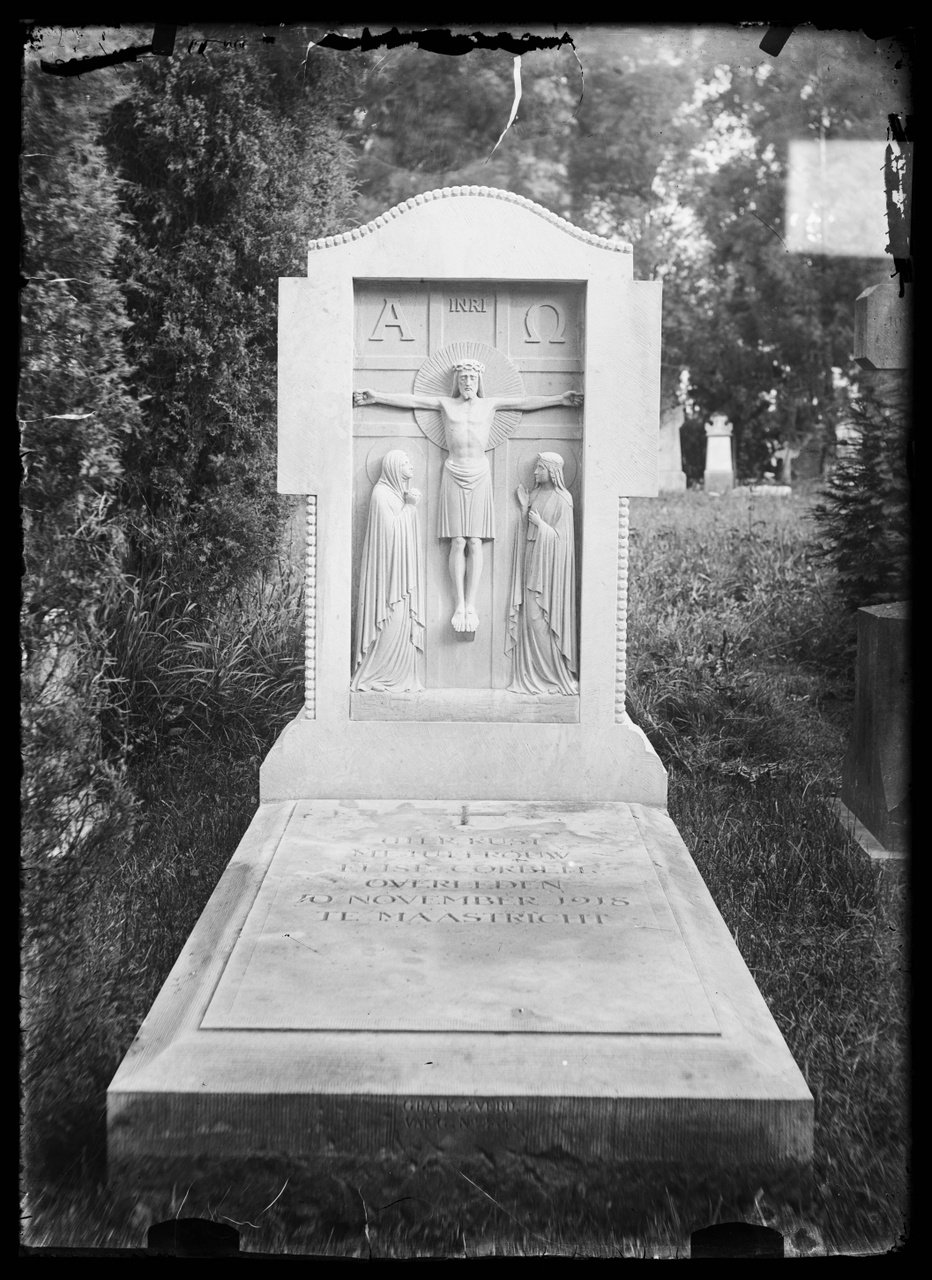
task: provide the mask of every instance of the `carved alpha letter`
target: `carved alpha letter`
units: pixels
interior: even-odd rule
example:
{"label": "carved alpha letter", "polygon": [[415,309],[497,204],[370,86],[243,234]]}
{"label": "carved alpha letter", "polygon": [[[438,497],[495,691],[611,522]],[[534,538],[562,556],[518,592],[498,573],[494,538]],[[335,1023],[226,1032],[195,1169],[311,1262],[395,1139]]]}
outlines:
{"label": "carved alpha letter", "polygon": [[370,337],[370,341],[384,341],[384,330],[388,327],[398,328],[400,341],[415,341],[414,337],[410,330],[410,326],[398,300],[386,297],[381,313]]}

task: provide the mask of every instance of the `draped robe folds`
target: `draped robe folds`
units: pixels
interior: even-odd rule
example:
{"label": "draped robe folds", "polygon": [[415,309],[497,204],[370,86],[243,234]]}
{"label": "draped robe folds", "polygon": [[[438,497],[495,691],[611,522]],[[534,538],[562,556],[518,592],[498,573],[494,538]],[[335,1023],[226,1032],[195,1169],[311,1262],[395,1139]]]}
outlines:
{"label": "draped robe folds", "polygon": [[525,536],[516,538],[506,652],[512,653],[513,669],[509,691],[520,693],[578,694],[577,673],[575,554],[572,498],[565,489],[535,489],[531,496],[530,506],[542,518],[539,526],[526,519]]}
{"label": "draped robe folds", "polygon": [[418,675],[418,656],[424,646],[424,627],[421,610],[423,569],[415,506],[405,502],[400,483],[385,479],[384,473],[372,492],[360,571],[357,608],[354,674],[351,685],[353,691],[415,692],[424,689]]}
{"label": "draped robe folds", "polygon": [[490,466],[487,456],[483,455],[480,459],[458,464],[449,458],[445,461],[441,479],[439,537],[478,537],[488,541],[495,538],[493,497]]}

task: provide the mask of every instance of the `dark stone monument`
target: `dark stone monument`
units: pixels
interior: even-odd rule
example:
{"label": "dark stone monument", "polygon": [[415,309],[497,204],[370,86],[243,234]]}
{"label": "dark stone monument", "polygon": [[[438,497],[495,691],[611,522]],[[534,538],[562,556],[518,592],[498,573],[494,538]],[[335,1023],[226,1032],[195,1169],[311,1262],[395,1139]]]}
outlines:
{"label": "dark stone monument", "polygon": [[858,649],[854,720],[849,748],[843,766],[841,801],[849,816],[847,826],[854,828],[854,819],[865,828],[874,842],[859,837],[863,847],[873,858],[908,852],[909,774],[909,701],[910,697],[909,604],[893,603],[858,610]]}

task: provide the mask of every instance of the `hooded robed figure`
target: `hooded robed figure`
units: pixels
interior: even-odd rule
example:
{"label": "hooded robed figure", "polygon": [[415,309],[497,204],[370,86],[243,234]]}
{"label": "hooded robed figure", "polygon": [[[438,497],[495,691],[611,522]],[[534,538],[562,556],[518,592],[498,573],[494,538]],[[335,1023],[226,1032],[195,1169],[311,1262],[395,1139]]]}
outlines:
{"label": "hooded robed figure", "polygon": [[383,458],[381,477],[372,491],[359,577],[352,691],[415,692],[424,689],[418,674],[418,661],[424,642],[422,603],[423,568],[416,509],[420,494],[408,486],[414,471],[406,454],[400,450],[391,450]]}
{"label": "hooded robed figure", "polygon": [[536,486],[529,496],[522,485],[516,493],[524,516],[516,539],[506,653],[512,654],[512,681],[507,688],[516,693],[577,695],[576,588],[573,500],[563,481],[563,458],[555,453],[541,453],[535,471]]}

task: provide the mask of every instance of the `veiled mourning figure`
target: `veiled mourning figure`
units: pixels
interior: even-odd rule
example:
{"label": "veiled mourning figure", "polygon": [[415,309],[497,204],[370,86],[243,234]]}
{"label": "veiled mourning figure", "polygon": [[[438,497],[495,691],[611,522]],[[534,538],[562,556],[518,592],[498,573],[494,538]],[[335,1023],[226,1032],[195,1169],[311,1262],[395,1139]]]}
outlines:
{"label": "veiled mourning figure", "polygon": [[419,655],[423,650],[424,630],[422,607],[423,570],[416,507],[420,497],[419,490],[408,488],[414,470],[405,452],[392,449],[383,459],[381,476],[371,495],[358,586],[354,666],[351,688],[355,691],[408,692],[424,689],[418,674]]}
{"label": "veiled mourning figure", "polygon": [[555,453],[541,453],[534,474],[536,486],[530,496],[522,484],[515,492],[522,512],[522,523],[516,540],[506,652],[512,655],[512,681],[507,688],[516,693],[577,695],[578,689],[575,558],[573,500],[563,481],[563,458]]}

